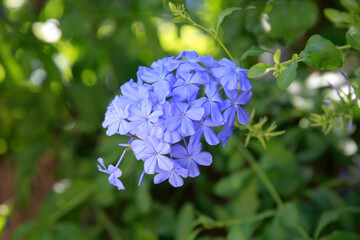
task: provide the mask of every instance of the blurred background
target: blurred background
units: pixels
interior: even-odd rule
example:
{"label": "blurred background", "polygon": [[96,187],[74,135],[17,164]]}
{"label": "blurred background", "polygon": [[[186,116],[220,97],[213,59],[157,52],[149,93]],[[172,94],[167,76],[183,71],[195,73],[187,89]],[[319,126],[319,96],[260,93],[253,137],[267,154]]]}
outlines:
{"label": "blurred background", "polygon": [[[299,239],[298,233],[278,217],[222,227],[196,227],[205,219],[223,220],[228,219],[242,219],[276,207],[269,194],[247,164],[236,145],[238,141],[245,141],[244,133],[237,130],[224,149],[219,146],[205,146],[206,150],[212,153],[214,161],[211,167],[201,167],[201,175],[194,179],[186,179],[183,187],[176,189],[166,182],[154,186],[152,176],[146,176],[141,186],[136,185],[143,169],[130,152],[121,163],[125,191],[119,191],[107,182],[106,174],[99,173],[96,166],[98,157],[103,157],[107,164],[116,162],[122,152],[119,143],[128,142],[128,137],[114,136],[108,137],[101,126],[106,108],[123,83],[135,77],[139,66],[149,66],[155,60],[168,56],[176,56],[184,49],[197,51],[201,55],[211,55],[218,60],[227,56],[211,37],[192,26],[172,23],[167,0],[3,0],[0,7],[0,233],[5,239],[187,239],[188,233],[199,231],[197,239]],[[358,148],[359,138],[359,108],[354,108],[354,121],[352,130],[336,128],[326,135],[318,128],[310,127],[309,113],[321,113],[322,99],[334,96],[334,90],[328,85],[328,81],[340,87],[345,83],[341,75],[335,71],[321,72],[300,63],[297,78],[287,91],[278,90],[275,79],[270,75],[253,80],[253,99],[246,109],[249,113],[256,108],[254,122],[267,115],[269,122],[275,121],[286,133],[269,141],[265,150],[256,139],[250,141],[249,148],[283,199],[294,206],[286,215],[291,219],[297,219],[311,236],[322,213],[347,206],[360,206],[360,157]],[[270,9],[267,1],[227,0],[186,0],[173,3],[184,3],[193,19],[210,28],[215,28],[218,14],[227,7],[257,6],[252,10],[235,12],[224,20],[220,36],[234,57],[239,60],[244,51],[255,45],[272,50],[282,48],[282,61],[290,59],[293,53],[300,53],[310,35],[320,34],[337,45],[346,45],[345,34],[348,29],[335,26],[324,15],[324,9],[331,8],[346,12],[346,8],[336,0],[275,1]],[[322,230],[324,235],[340,230],[355,238],[360,232],[360,215],[344,212]],[[360,53],[354,50],[345,50],[343,54],[345,63],[343,70],[353,80],[359,67]],[[251,56],[240,62],[241,67],[248,68],[260,61],[271,63],[271,55],[263,54],[260,59]]]}

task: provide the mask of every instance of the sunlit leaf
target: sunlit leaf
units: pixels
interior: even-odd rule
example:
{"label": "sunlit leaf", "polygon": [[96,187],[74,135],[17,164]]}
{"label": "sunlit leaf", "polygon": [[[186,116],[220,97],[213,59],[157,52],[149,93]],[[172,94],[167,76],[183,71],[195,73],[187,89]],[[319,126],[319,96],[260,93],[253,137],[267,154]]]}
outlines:
{"label": "sunlit leaf", "polygon": [[275,64],[279,64],[281,55],[281,49],[280,48],[276,50],[274,54],[273,59],[275,63]]}
{"label": "sunlit leaf", "polygon": [[258,76],[264,74],[268,68],[273,67],[269,65],[265,65],[267,64],[260,62],[262,63],[258,63],[253,66],[249,69],[249,71],[247,75],[249,78],[253,78]]}
{"label": "sunlit leaf", "polygon": [[189,21],[183,17],[182,16],[179,16],[174,18],[172,20],[173,23],[189,23]]}

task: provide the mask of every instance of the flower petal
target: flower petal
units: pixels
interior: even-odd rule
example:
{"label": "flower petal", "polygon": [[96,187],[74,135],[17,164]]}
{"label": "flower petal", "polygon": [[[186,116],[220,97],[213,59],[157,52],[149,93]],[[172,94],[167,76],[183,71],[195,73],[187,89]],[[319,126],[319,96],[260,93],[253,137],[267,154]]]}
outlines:
{"label": "flower petal", "polygon": [[158,174],[154,177],[154,184],[158,184],[166,180],[170,177],[170,172],[166,172]]}
{"label": "flower petal", "polygon": [[238,106],[237,105],[236,110],[239,123],[244,125],[248,123],[250,119],[250,116],[248,114],[242,107]]}
{"label": "flower petal", "polygon": [[157,165],[157,161],[155,156],[153,156],[149,158],[145,161],[144,166],[145,173],[150,174],[154,174],[155,172],[155,170]]}
{"label": "flower petal", "polygon": [[179,187],[183,185],[184,183],[182,178],[178,175],[174,173],[172,173],[169,179],[169,183],[173,186],[175,187]]}
{"label": "flower petal", "polygon": [[162,155],[158,155],[157,158],[159,168],[166,171],[170,171],[172,169],[174,165],[174,161],[167,157]]}
{"label": "flower petal", "polygon": [[195,127],[193,121],[187,117],[184,117],[182,120],[181,125],[181,129],[182,133],[186,136],[190,136],[195,134]]}
{"label": "flower petal", "polygon": [[198,154],[192,156],[192,159],[198,164],[203,166],[207,166],[211,165],[212,161],[212,155],[208,152],[202,152]]}
{"label": "flower petal", "polygon": [[210,145],[217,145],[220,141],[217,137],[214,131],[209,127],[205,127],[204,130],[204,134],[206,142]]}

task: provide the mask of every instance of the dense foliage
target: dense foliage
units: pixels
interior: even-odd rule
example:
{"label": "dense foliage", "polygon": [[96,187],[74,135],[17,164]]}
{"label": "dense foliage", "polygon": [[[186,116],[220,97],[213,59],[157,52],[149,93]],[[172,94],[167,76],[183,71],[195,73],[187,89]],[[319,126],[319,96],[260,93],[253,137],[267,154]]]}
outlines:
{"label": "dense foliage", "polygon": [[[358,148],[359,137],[360,6],[357,0],[325,1],[306,0],[250,1],[211,0],[163,1],[133,0],[119,1],[51,0],[45,1],[5,0],[0,9],[0,173],[2,177],[0,192],[0,233],[7,239],[265,239],[360,239],[360,154]],[[129,136],[119,136],[116,132],[136,134],[141,142],[152,133],[137,129],[143,118],[153,118],[151,125],[163,117],[165,127],[186,137],[194,134],[195,125],[184,123],[184,129],[165,118],[175,119],[181,113],[162,117],[162,110],[130,109],[125,104],[120,114],[127,122],[113,121],[112,101],[131,100],[134,84],[130,79],[142,79],[149,84],[147,98],[168,101],[170,97],[163,88],[150,81],[156,73],[156,60],[178,55],[184,50],[197,50],[199,56],[213,56],[206,60],[196,60],[199,66],[220,79],[216,87],[208,81],[195,82],[192,91],[204,92],[204,97],[215,96],[217,91],[235,102],[239,91],[223,78],[226,73],[218,68],[240,66],[251,80],[252,99],[248,105],[241,105],[250,115],[232,125],[234,132],[223,149],[217,136],[202,139],[202,153],[212,154],[211,167],[207,158],[199,158],[201,175],[191,167],[186,173],[179,166],[179,175],[187,176],[191,170],[196,178],[186,179],[180,188],[174,188],[166,182],[154,185],[154,175],[145,175],[139,187],[138,180],[143,177],[144,164],[130,150],[121,161],[122,173],[113,168],[121,155],[120,143],[128,143]],[[190,81],[195,77],[184,74],[177,82],[174,100],[179,101],[177,112],[184,106],[194,121],[205,120],[206,106],[185,106],[197,97],[183,92],[190,91],[182,81]],[[206,113],[219,119],[224,117],[226,110],[214,101],[214,110]],[[181,159],[184,146],[174,144],[176,157]],[[126,191],[118,191],[99,170],[108,173],[112,184],[121,189],[126,185]],[[192,52],[185,52],[176,60],[186,62]],[[173,67],[164,75],[178,76]],[[151,144],[160,145],[155,132]],[[142,74],[137,75],[140,66],[148,66]],[[210,60],[230,59],[208,65]],[[243,94],[250,88],[242,85],[238,77]],[[139,125],[126,126],[131,121],[138,121]],[[144,171],[151,174],[156,170],[150,167]],[[173,144],[178,141],[169,140],[166,144]],[[98,157],[102,166],[96,167]],[[121,184],[116,180],[121,174]]]}

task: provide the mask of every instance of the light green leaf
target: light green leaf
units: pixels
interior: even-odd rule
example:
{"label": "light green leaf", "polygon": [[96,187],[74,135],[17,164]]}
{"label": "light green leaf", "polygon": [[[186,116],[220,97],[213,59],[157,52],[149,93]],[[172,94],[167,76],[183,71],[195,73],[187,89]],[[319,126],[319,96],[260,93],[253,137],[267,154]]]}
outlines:
{"label": "light green leaf", "polygon": [[360,10],[360,6],[358,2],[354,0],[342,0],[340,1],[342,5],[350,11],[352,12],[353,11],[359,12]]}
{"label": "light green leaf", "polygon": [[235,11],[239,11],[243,9],[239,7],[230,7],[232,8],[228,8],[223,11],[219,14],[216,30],[217,33],[219,29],[219,28],[225,17],[231,14]]}
{"label": "light green leaf", "polygon": [[281,49],[277,49],[273,57],[273,59],[275,63],[275,64],[279,64],[280,60],[281,53]]}
{"label": "light green leaf", "polygon": [[272,53],[271,51],[260,48],[257,46],[252,46],[252,47],[245,51],[242,55],[240,60],[242,61],[246,59],[249,56],[259,56],[264,53],[266,52],[271,53]]}
{"label": "light green leaf", "polygon": [[358,50],[360,50],[360,26],[354,26],[350,28],[346,34],[346,38],[348,43],[354,48]]}
{"label": "light green leaf", "polygon": [[253,78],[258,76],[264,74],[268,68],[273,67],[269,65],[267,65],[264,63],[259,63],[257,64],[256,64],[250,68],[248,74],[246,75],[250,78]]}
{"label": "light green leaf", "polygon": [[307,42],[305,49],[299,54],[302,58],[303,62],[310,66],[320,69],[325,70],[335,70],[341,68],[343,65],[343,60],[340,51],[336,48],[332,42],[326,39],[319,35],[313,35]]}
{"label": "light green leaf", "polygon": [[318,237],[323,229],[329,224],[338,220],[340,216],[340,212],[337,210],[330,210],[332,211],[327,211],[322,213],[318,222],[314,235],[315,238],[319,238]]}
{"label": "light green leaf", "polygon": [[324,14],[327,19],[332,22],[338,24],[345,23],[349,23],[350,19],[350,15],[348,13],[339,11],[339,10],[334,9],[330,8],[326,8],[324,11]]}
{"label": "light green leaf", "polygon": [[299,214],[298,210],[294,204],[292,203],[288,203],[279,208],[278,212],[278,216],[280,221],[283,225],[284,226],[291,228],[295,228],[299,221]]}
{"label": "light green leaf", "polygon": [[174,18],[172,20],[173,23],[189,23],[189,21],[183,17],[182,16],[179,16]]}
{"label": "light green leaf", "polygon": [[277,84],[279,88],[284,90],[288,88],[295,78],[297,74],[297,62],[290,64],[284,72],[280,73],[278,77],[277,78]]}

